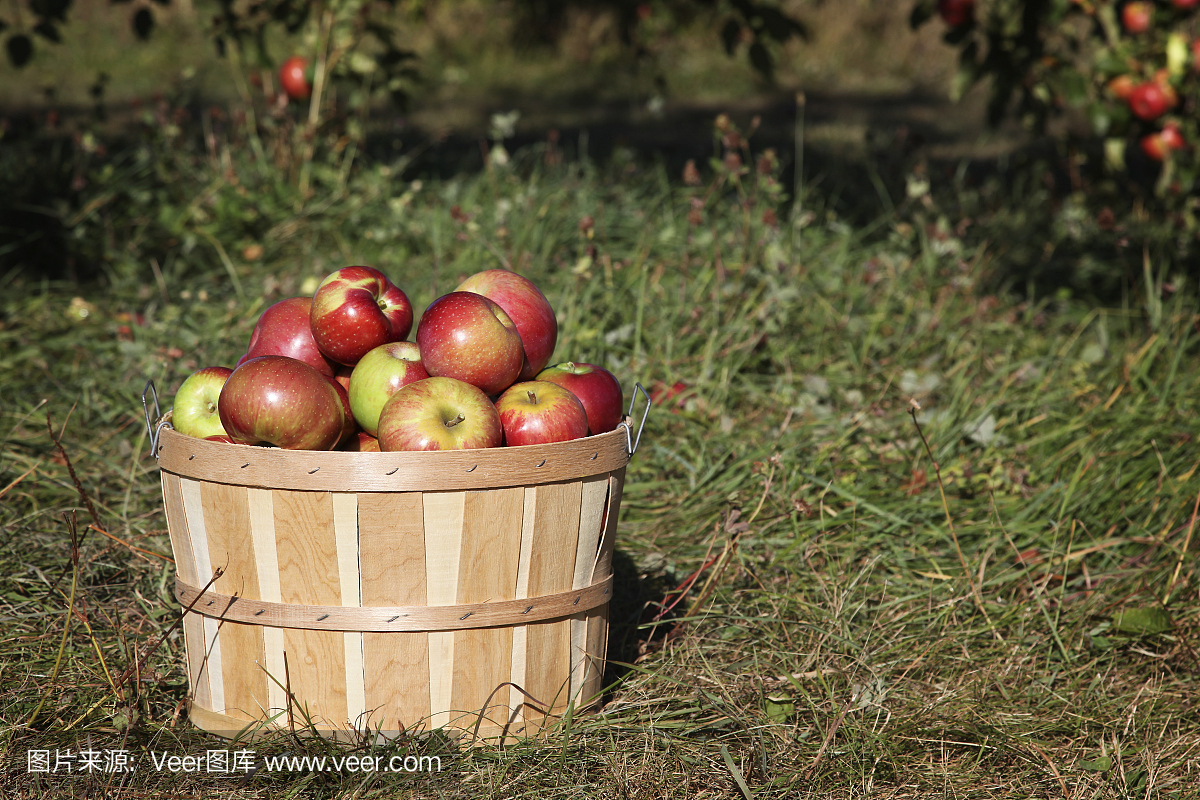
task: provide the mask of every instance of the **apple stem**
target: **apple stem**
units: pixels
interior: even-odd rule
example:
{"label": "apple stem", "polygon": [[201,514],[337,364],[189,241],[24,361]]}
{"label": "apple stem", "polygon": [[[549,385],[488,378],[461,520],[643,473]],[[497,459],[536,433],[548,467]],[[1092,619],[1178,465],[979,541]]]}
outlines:
{"label": "apple stem", "polygon": [[452,419],[445,422],[446,427],[451,428],[464,421],[465,421],[465,416],[461,413]]}
{"label": "apple stem", "polygon": [[528,399],[531,404],[537,404],[537,398],[535,392],[529,389],[527,392]]}

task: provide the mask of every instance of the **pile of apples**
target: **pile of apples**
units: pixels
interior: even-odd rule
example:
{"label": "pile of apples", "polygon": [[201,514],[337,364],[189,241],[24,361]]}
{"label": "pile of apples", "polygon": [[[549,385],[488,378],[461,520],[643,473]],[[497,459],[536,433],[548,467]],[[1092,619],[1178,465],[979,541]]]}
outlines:
{"label": "pile of apples", "polygon": [[472,449],[504,445],[517,446],[564,441],[615,430],[622,418],[623,396],[618,380],[608,371],[592,364],[568,362],[547,367],[557,342],[558,321],[543,293],[529,279],[508,270],[489,270],[474,275],[427,307],[416,329],[415,342],[406,341],[413,324],[413,310],[406,294],[373,267],[349,266],[327,275],[312,297],[288,298],[269,307],[256,323],[246,352],[233,368],[207,366],[185,379],[174,399],[172,423],[177,432],[200,438],[246,445],[271,445],[286,449],[380,451]]}

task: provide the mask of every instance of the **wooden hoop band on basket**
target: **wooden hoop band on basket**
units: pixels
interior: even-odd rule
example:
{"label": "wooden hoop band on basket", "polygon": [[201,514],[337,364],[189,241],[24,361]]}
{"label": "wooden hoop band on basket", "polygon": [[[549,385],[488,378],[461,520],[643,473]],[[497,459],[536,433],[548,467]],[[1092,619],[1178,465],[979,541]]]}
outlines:
{"label": "wooden hoop band on basket", "polygon": [[615,471],[629,463],[629,427],[633,419],[627,418],[615,431],[552,444],[465,450],[418,452],[339,452],[301,451],[213,442],[180,434],[168,425],[162,425],[155,454],[162,470],[187,478],[227,484],[298,491],[377,492],[464,491],[568,481]]}
{"label": "wooden hoop band on basket", "polygon": [[353,632],[435,632],[518,625],[573,616],[609,603],[613,579],[611,575],[604,580],[585,588],[531,598],[446,606],[351,607],[284,604],[250,599],[201,590],[177,579],[175,589],[176,598],[192,611],[211,618],[272,627]]}

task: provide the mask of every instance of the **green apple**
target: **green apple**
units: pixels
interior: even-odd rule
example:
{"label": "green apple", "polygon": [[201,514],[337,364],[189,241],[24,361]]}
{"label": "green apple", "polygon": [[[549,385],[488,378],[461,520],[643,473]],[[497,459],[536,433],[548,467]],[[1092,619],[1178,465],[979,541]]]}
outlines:
{"label": "green apple", "polygon": [[172,414],[172,424],[178,433],[199,438],[227,435],[218,412],[218,402],[224,383],[233,370],[225,367],[208,367],[195,372],[184,381],[175,395]]}
{"label": "green apple", "polygon": [[420,350],[415,343],[406,341],[383,344],[369,351],[354,367],[349,383],[349,403],[354,418],[362,429],[373,436],[377,434],[380,413],[387,400],[403,386],[429,377],[421,360]]}

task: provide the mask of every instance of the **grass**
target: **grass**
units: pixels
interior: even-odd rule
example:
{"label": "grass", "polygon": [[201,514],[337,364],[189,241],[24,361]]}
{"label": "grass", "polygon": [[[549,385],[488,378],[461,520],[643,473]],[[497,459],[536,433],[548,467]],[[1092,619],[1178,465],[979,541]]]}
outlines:
{"label": "grass", "polygon": [[[98,267],[95,279],[77,283],[14,270],[0,279],[0,617],[0,726],[4,796],[407,797],[1193,797],[1200,733],[1196,718],[1196,406],[1200,383],[1195,293],[1148,270],[1117,307],[1014,295],[1005,284],[1007,243],[968,244],[914,201],[865,228],[850,228],[809,195],[795,221],[779,198],[777,164],[736,176],[714,165],[692,186],[654,165],[618,157],[606,165],[562,159],[549,142],[479,174],[416,181],[401,163],[353,163],[345,150],[325,150],[313,167],[316,196],[298,197],[296,164],[257,161],[236,127],[219,128],[207,150],[178,133],[153,133],[102,162],[85,163],[92,201],[75,210],[76,254]],[[540,741],[460,752],[441,737],[348,747],[284,736],[252,746],[257,755],[440,755],[442,772],[370,774],[300,770],[225,776],[155,770],[151,754],[193,755],[231,746],[190,729],[183,708],[187,690],[159,488],[138,399],[147,378],[168,398],[193,368],[236,361],[264,304],[312,289],[313,280],[348,262],[380,266],[422,307],[474,271],[504,264],[544,285],[562,324],[557,355],[608,364],[627,387],[640,380],[660,397],[630,471],[622,511],[607,693],[600,713],[575,718]],[[29,774],[26,757],[33,750],[128,750],[137,760],[133,772]],[[699,571],[685,596],[672,592]]]}

